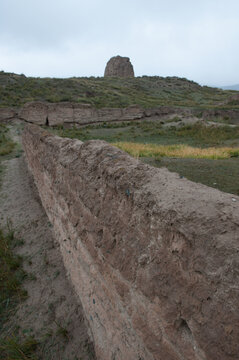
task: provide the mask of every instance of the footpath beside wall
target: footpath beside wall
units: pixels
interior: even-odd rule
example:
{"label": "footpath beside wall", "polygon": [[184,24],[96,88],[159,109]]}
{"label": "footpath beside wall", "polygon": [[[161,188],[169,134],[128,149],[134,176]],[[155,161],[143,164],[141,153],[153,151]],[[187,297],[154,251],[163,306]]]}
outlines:
{"label": "footpath beside wall", "polygon": [[238,360],[239,347],[239,198],[181,178],[176,174],[146,165],[102,141],[83,142],[54,136],[34,125],[26,125],[23,137],[23,143],[29,168],[33,174],[43,205],[52,224],[59,242],[65,266],[83,306],[92,333],[98,360]]}

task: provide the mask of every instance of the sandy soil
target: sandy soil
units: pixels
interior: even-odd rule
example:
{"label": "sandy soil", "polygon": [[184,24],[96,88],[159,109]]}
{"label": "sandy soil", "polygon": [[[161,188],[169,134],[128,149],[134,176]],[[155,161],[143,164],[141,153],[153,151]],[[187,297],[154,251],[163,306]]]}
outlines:
{"label": "sandy soil", "polygon": [[[28,293],[28,298],[20,305],[14,318],[8,325],[9,334],[16,326],[20,326],[20,334],[33,335],[39,340],[38,353],[40,359],[49,360],[78,360],[95,359],[93,346],[86,328],[82,307],[68,279],[62,262],[58,244],[53,234],[51,226],[40,202],[35,186],[27,168],[24,155],[5,161],[5,170],[0,193],[0,227],[5,226],[8,220],[12,222],[13,227],[16,231],[17,237],[24,240],[24,244],[17,248],[17,252],[24,256],[24,266],[27,272],[31,274],[30,278],[23,283]],[[14,126],[11,131],[16,141],[17,137]]]}

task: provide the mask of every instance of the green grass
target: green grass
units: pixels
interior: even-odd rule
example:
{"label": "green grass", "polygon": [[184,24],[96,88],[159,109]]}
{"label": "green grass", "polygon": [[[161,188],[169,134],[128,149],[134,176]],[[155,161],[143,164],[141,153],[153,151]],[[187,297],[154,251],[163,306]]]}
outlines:
{"label": "green grass", "polygon": [[179,137],[185,138],[189,138],[194,140],[201,144],[210,145],[220,145],[225,144],[231,141],[238,141],[239,137],[239,126],[233,128],[228,126],[217,126],[219,127],[211,126],[206,126],[199,124],[191,126],[186,126],[180,129],[175,130],[175,134]]}
{"label": "green grass", "polygon": [[239,108],[238,103],[229,105],[225,104],[225,100],[229,99],[236,91],[225,91],[218,89],[205,86],[201,86],[194,82],[183,78],[171,77],[145,76],[134,78],[126,78],[83,77],[79,78],[75,77],[66,79],[50,78],[39,78],[27,77],[10,73],[6,73],[2,71],[0,74],[0,107],[7,107],[12,106],[18,107],[29,101],[44,101],[53,102],[70,101],[84,104],[87,103],[99,108],[104,107],[126,107],[130,105],[137,104],[145,108],[148,108],[162,105],[169,106],[209,108],[221,107],[228,108]]}

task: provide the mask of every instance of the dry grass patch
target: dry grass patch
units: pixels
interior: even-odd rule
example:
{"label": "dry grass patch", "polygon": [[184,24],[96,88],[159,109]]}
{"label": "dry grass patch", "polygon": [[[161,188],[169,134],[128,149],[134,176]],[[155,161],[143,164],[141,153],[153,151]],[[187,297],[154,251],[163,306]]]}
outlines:
{"label": "dry grass patch", "polygon": [[197,148],[181,144],[177,145],[165,145],[145,144],[126,142],[118,142],[112,144],[117,147],[135,157],[172,157],[178,158],[213,159],[225,159],[233,157],[239,157],[239,148],[225,147],[217,147],[201,148]]}

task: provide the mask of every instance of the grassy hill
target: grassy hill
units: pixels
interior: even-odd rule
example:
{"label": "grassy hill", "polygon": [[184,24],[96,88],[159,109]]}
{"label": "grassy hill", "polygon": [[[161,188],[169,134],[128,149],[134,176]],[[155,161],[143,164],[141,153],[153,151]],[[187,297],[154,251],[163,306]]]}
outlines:
{"label": "grassy hill", "polygon": [[[125,107],[134,104],[138,104],[145,108],[148,108],[162,105],[167,106],[192,107],[203,108],[233,108],[225,101],[238,92],[232,91],[224,91],[220,89],[203,86],[184,78],[170,77],[165,78],[156,76],[152,77],[146,76],[126,79],[120,78],[107,78],[99,77],[58,79],[60,78],[35,78],[0,71],[0,107],[18,107],[29,101],[42,101],[55,102],[68,101],[91,104],[97,107]],[[233,104],[234,108],[239,108],[239,104]]]}

